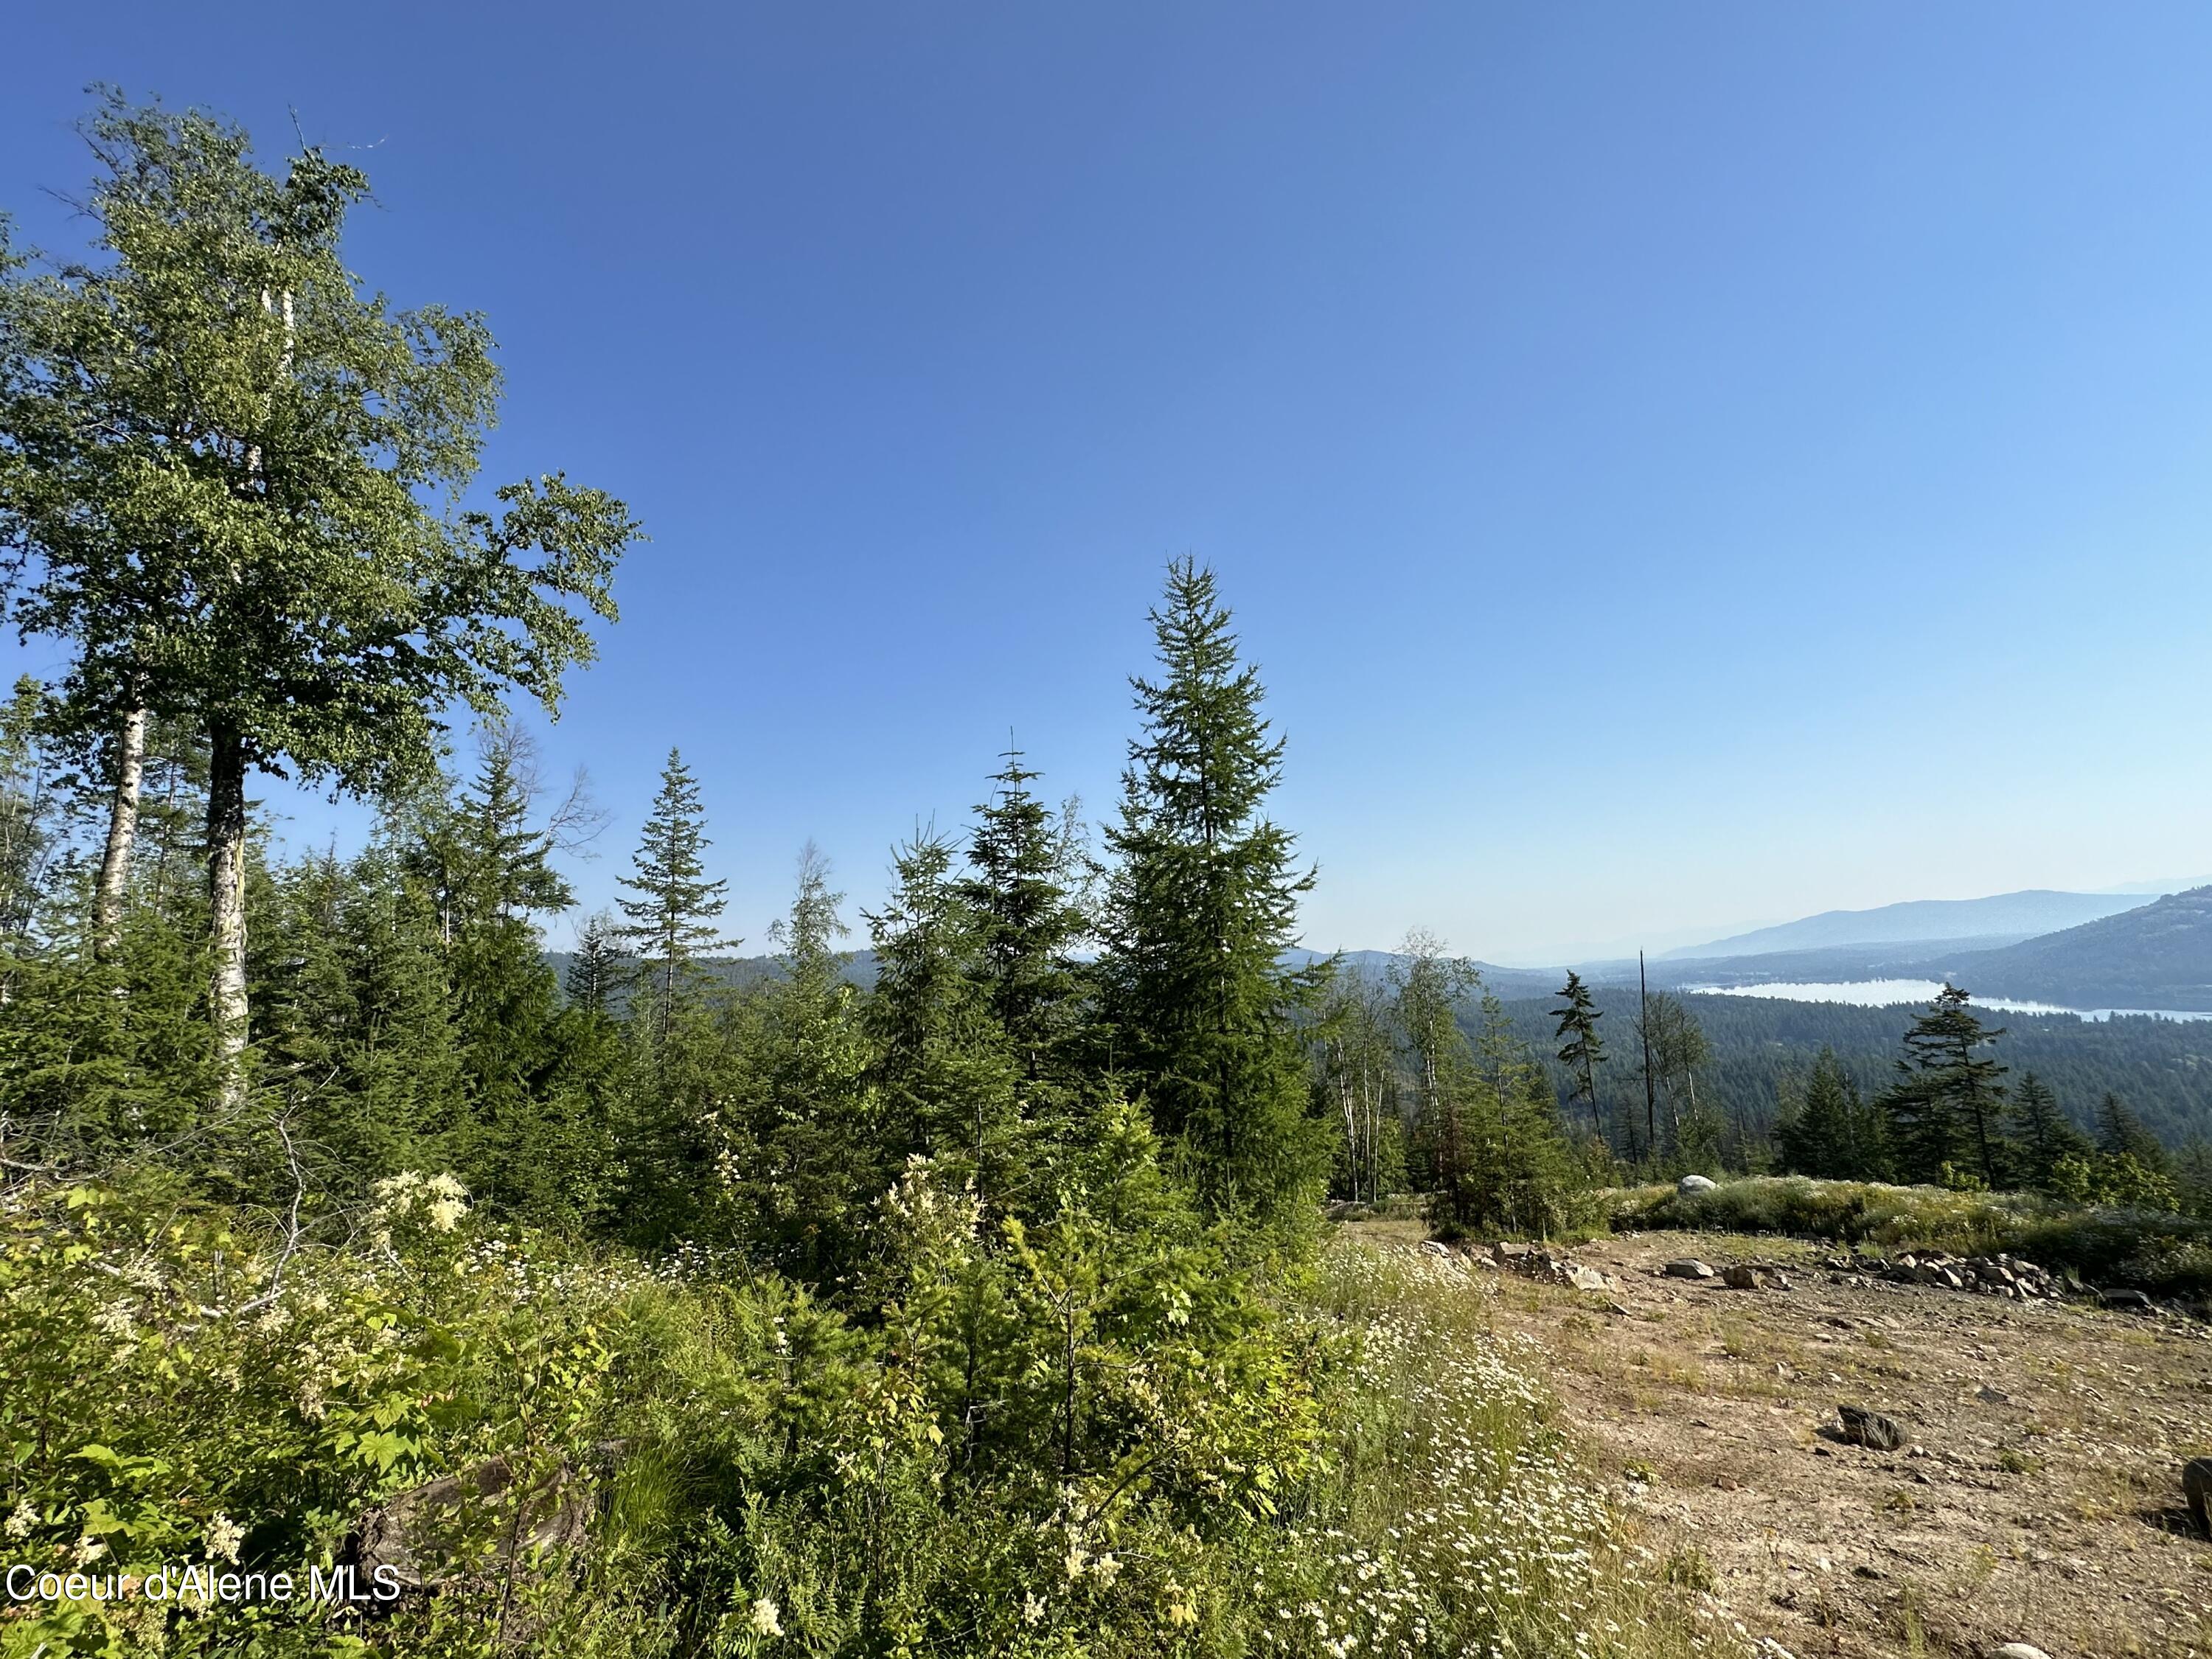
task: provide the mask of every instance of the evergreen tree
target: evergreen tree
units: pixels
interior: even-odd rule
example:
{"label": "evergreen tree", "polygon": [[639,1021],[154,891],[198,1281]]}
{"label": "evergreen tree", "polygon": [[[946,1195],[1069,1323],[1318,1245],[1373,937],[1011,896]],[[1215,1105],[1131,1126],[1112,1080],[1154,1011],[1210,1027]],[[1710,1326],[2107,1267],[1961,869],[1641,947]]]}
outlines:
{"label": "evergreen tree", "polygon": [[1587,1103],[1594,1136],[1601,1136],[1595,1072],[1605,1058],[1605,1045],[1596,1026],[1603,1013],[1595,1007],[1589,988],[1571,969],[1559,994],[1566,1006],[1550,1011],[1556,1024],[1554,1037],[1561,1042],[1557,1057],[1568,1069],[1577,1097]]}
{"label": "evergreen tree", "polygon": [[988,994],[991,982],[976,971],[990,926],[951,875],[955,848],[942,837],[923,833],[895,853],[896,888],[882,910],[866,915],[876,956],[877,980],[867,1006],[867,1023],[875,1040],[882,1114],[900,1158],[914,1153],[957,1163],[990,1202],[1002,1200],[1015,1154],[1018,1061]]}
{"label": "evergreen tree", "polygon": [[1889,1172],[1882,1112],[1863,1100],[1855,1081],[1848,1075],[1831,1048],[1823,1048],[1803,1085],[1802,1096],[1789,1102],[1776,1125],[1776,1134],[1786,1170],[1826,1179],[1863,1181],[1884,1179]]}
{"label": "evergreen tree", "polygon": [[1132,681],[1145,730],[1130,745],[1121,819],[1107,834],[1112,854],[1101,978],[1115,1060],[1140,1082],[1158,1125],[1188,1152],[1203,1194],[1217,1212],[1249,1212],[1265,1223],[1290,1223],[1306,1210],[1325,1176],[1327,1150],[1322,1126],[1307,1115],[1299,1018],[1313,1003],[1324,975],[1286,967],[1284,957],[1296,942],[1297,905],[1314,878],[1294,866],[1292,837],[1265,816],[1266,800],[1281,777],[1282,739],[1270,736],[1257,670],[1243,664],[1212,574],[1185,559],[1170,565],[1164,602],[1152,612],[1162,678]]}
{"label": "evergreen tree", "polygon": [[633,872],[620,883],[636,896],[617,900],[627,921],[617,934],[638,964],[644,1005],[640,1011],[656,1044],[667,1042],[681,1002],[707,978],[700,957],[739,942],[723,939],[718,926],[725,907],[727,881],[706,879],[703,854],[708,842],[698,785],[677,750],[672,748],[662,771],[660,787],[633,860]]}
{"label": "evergreen tree", "polygon": [[789,915],[776,927],[781,975],[757,989],[743,1085],[748,1092],[738,1201],[750,1208],[749,1231],[764,1258],[810,1284],[832,1282],[860,1257],[870,1206],[890,1185],[887,1152],[872,1078],[874,1057],[858,993],[846,975],[848,959],[836,946],[847,930],[838,914],[843,896],[830,889],[828,863],[810,842],[800,857],[798,887]]}
{"label": "evergreen tree", "polygon": [[579,930],[565,977],[564,990],[569,1004],[593,1021],[611,1020],[616,1011],[617,997],[624,986],[635,977],[634,967],[621,945],[618,928],[609,914],[602,910],[587,917]]}
{"label": "evergreen tree", "polygon": [[2033,1072],[2025,1073],[2014,1101],[2012,1127],[2020,1179],[2028,1187],[2043,1191],[2051,1190],[2060,1159],[2087,1157],[2091,1145],[2059,1108],[2056,1097]]}
{"label": "evergreen tree", "polygon": [[2098,1150],[2107,1157],[2131,1157],[2146,1170],[2164,1173],[2170,1161],[2164,1145],[2127,1106],[2116,1092],[2106,1091],[2099,1104],[2096,1117]]}
{"label": "evergreen tree", "polygon": [[1469,1200],[1476,1221],[1497,1224],[1508,1231],[1548,1237],[1567,1227],[1578,1211],[1586,1181],[1558,1121],[1556,1091],[1528,1049],[1514,1034],[1502,1001],[1485,987],[1474,1046],[1475,1065],[1488,1109],[1480,1115],[1480,1144],[1469,1184]]}
{"label": "evergreen tree", "polygon": [[1066,1048],[1083,1025],[1087,987],[1073,952],[1088,929],[1087,919],[1072,891],[1071,869],[1075,857],[1072,822],[1057,823],[1028,787],[1041,775],[1023,766],[1020,750],[1010,750],[994,781],[999,786],[990,799],[976,806],[978,823],[967,848],[970,874],[957,887],[957,896],[974,915],[977,930],[975,970],[985,986],[991,1009],[1012,1044],[1028,1084],[1040,1085],[1064,1067]]}
{"label": "evergreen tree", "polygon": [[2000,1080],[2007,1067],[1981,1052],[2004,1034],[1984,1027],[1970,1006],[1970,992],[1947,984],[1905,1036],[1896,1081],[1883,1098],[1900,1170],[1908,1179],[1926,1183],[1973,1178],[1991,1189],[2002,1186],[2007,1169],[2008,1149],[2003,1139],[2004,1093]]}

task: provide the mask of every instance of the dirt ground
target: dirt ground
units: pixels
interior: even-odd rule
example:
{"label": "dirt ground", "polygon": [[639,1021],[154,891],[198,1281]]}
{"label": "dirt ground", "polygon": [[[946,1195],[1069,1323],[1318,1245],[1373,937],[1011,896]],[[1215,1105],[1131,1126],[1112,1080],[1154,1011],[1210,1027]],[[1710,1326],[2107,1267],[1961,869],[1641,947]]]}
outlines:
{"label": "dirt ground", "polygon": [[[1469,1275],[1501,1326],[1535,1335],[1557,1359],[1549,1381],[1600,1472],[1620,1476],[1656,1547],[1674,1553],[1678,1576],[1709,1585],[1748,1629],[1802,1659],[1921,1653],[1983,1655],[2004,1642],[2028,1642],[2057,1659],[2212,1655],[2212,1542],[2193,1531],[2179,1487],[2182,1462],[2212,1453],[2212,1329],[2188,1322],[1867,1280],[1822,1267],[1832,1249],[1738,1235],[1619,1235],[1572,1249],[1574,1258],[1614,1279],[1617,1291],[1583,1293],[1485,1267]],[[1662,1277],[1663,1263],[1680,1258],[1783,1267],[1792,1288],[1740,1290]],[[1875,1452],[1832,1437],[1841,1402],[1893,1416],[1911,1435],[1902,1452]]]}

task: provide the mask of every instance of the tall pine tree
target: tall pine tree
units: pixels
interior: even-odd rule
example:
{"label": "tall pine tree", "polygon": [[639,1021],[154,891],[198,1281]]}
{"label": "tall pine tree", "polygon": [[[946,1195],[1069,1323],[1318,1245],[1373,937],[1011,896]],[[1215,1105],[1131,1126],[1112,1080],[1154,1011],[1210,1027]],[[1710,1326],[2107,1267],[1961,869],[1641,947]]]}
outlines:
{"label": "tall pine tree", "polygon": [[1115,1062],[1136,1078],[1163,1132],[1182,1144],[1206,1200],[1217,1211],[1288,1223],[1316,1197],[1327,1166],[1326,1139],[1308,1112],[1298,1019],[1326,975],[1287,967],[1284,957],[1297,943],[1297,905],[1314,878],[1295,865],[1292,836],[1266,817],[1266,802],[1280,779],[1284,745],[1261,713],[1263,693],[1256,669],[1243,664],[1212,574],[1187,558],[1170,564],[1163,602],[1152,612],[1161,677],[1132,680],[1144,731],[1130,745],[1120,821],[1107,832],[1112,854],[1101,975]]}

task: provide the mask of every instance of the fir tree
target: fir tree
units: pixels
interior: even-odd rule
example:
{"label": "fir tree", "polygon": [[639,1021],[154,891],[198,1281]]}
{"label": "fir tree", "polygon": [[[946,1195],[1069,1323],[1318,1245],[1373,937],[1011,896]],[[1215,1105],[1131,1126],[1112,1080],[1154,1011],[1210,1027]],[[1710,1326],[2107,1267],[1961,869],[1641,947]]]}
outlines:
{"label": "fir tree", "polygon": [[2163,1174],[2170,1160],[2164,1145],[2114,1091],[2106,1091],[2100,1103],[2096,1115],[2097,1149],[2107,1158],[2131,1157],[2146,1170]]}
{"label": "fir tree", "polygon": [[2056,1097],[2033,1072],[2025,1073],[2014,1100],[2012,1127],[2020,1178],[2028,1188],[2050,1191],[2061,1158],[2087,1157],[2092,1146],[2059,1108]]}
{"label": "fir tree", "polygon": [[634,977],[634,967],[622,947],[617,925],[609,913],[600,910],[586,918],[579,930],[564,981],[564,991],[569,1004],[594,1022],[612,1018],[622,988]]}
{"label": "fir tree", "polygon": [[1984,1027],[1970,1006],[1970,992],[1947,984],[1906,1034],[1896,1082],[1883,1098],[1901,1171],[1911,1180],[1933,1183],[1966,1176],[1993,1189],[2002,1184],[2008,1150],[2003,1138],[2003,1064],[1981,1052],[2004,1033]]}
{"label": "fir tree", "polygon": [[1605,1058],[1605,1045],[1596,1026],[1603,1013],[1596,1008],[1588,987],[1571,969],[1558,994],[1566,1005],[1550,1012],[1556,1024],[1554,1037],[1561,1042],[1557,1057],[1568,1069],[1577,1097],[1587,1103],[1594,1136],[1601,1136],[1595,1072]]}
{"label": "fir tree", "polygon": [[900,1143],[897,1151],[957,1161],[975,1180],[986,1200],[1000,1199],[1013,1157],[1017,1060],[988,994],[990,983],[975,971],[990,927],[951,875],[955,849],[945,838],[923,833],[895,854],[896,889],[882,910],[868,914],[878,972],[866,1016],[875,1040],[884,1117]]}
{"label": "fir tree", "polygon": [[1304,1213],[1324,1176],[1328,1152],[1318,1124],[1306,1114],[1298,1016],[1313,1003],[1322,975],[1286,967],[1284,956],[1296,944],[1297,904],[1314,878],[1294,865],[1292,836],[1264,816],[1267,799],[1280,779],[1283,746],[1261,714],[1258,671],[1243,664],[1212,574],[1186,559],[1170,565],[1164,602],[1152,612],[1162,678],[1132,681],[1145,730],[1130,745],[1121,819],[1107,834],[1115,860],[1109,880],[1102,977],[1115,1059],[1139,1081],[1159,1127],[1188,1151],[1205,1196],[1218,1212],[1249,1211],[1265,1222],[1287,1222]]}
{"label": "fir tree", "polygon": [[1057,823],[1028,787],[1041,775],[1023,766],[1020,750],[1010,750],[994,781],[999,786],[991,799],[977,806],[978,823],[967,848],[970,875],[957,886],[957,896],[976,919],[975,970],[985,987],[992,1010],[1018,1053],[1024,1079],[1033,1085],[1046,1080],[1062,1063],[1063,1051],[1085,1019],[1085,978],[1072,953],[1087,929],[1087,919],[1072,891],[1073,823]]}
{"label": "fir tree", "polygon": [[617,935],[638,963],[646,1006],[642,1012],[655,1042],[666,1042],[681,1000],[707,977],[700,957],[739,942],[723,939],[717,926],[724,910],[727,881],[706,879],[703,855],[708,842],[698,784],[673,747],[662,770],[660,787],[633,860],[633,872],[620,883],[636,896],[617,898],[627,921]]}
{"label": "fir tree", "polygon": [[1848,1075],[1831,1048],[1823,1048],[1805,1082],[1801,1097],[1788,1102],[1775,1127],[1784,1167],[1790,1171],[1825,1179],[1863,1181],[1884,1179],[1888,1170],[1882,1113],[1863,1098],[1855,1081]]}

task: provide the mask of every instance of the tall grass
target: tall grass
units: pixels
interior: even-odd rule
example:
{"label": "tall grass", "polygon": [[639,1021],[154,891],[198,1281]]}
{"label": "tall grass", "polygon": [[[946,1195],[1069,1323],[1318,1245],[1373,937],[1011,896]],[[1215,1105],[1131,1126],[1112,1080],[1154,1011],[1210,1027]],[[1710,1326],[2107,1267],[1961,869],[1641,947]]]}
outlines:
{"label": "tall grass", "polygon": [[1285,1653],[1605,1656],[1605,1659],[1654,1659],[1741,1650],[1741,1640],[1709,1598],[1668,1583],[1659,1560],[1635,1541],[1620,1511],[1580,1463],[1540,1382],[1543,1353],[1529,1339],[1497,1333],[1468,1275],[1451,1262],[1400,1246],[1341,1237],[1325,1255],[1315,1297],[1319,1311],[1357,1340],[1358,1359],[1335,1413],[1337,1450],[1304,1523],[1295,1528],[1268,1571],[1276,1626],[1265,1650]]}

